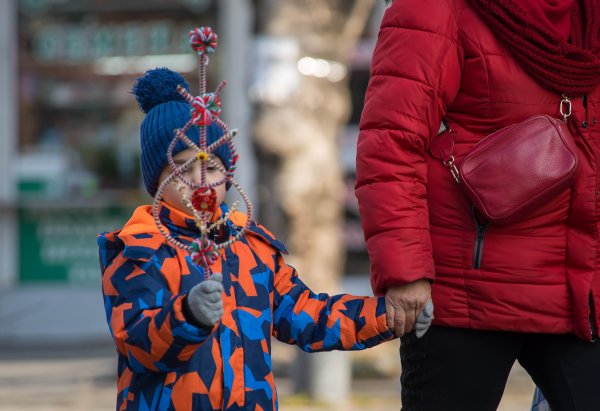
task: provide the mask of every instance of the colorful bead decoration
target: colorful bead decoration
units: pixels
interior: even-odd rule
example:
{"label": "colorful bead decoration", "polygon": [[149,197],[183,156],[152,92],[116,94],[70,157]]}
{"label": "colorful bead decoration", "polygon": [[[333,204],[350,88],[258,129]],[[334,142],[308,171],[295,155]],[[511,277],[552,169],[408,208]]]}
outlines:
{"label": "colorful bead decoration", "polygon": [[210,27],[201,27],[199,28],[195,28],[189,32],[190,43],[192,48],[200,55],[205,54],[212,54],[215,50],[218,44],[217,40],[218,36]]}
{"label": "colorful bead decoration", "polygon": [[213,213],[217,210],[217,199],[216,190],[212,188],[199,188],[193,192],[191,199],[192,204],[195,210],[202,213],[207,213],[205,212]]}
{"label": "colorful bead decoration", "polygon": [[196,239],[192,242],[190,246],[191,258],[194,263],[209,266],[217,260],[219,256],[218,252],[213,241],[205,237],[201,237]]}
{"label": "colorful bead decoration", "polygon": [[213,121],[213,119],[219,116],[221,112],[221,100],[215,93],[207,93],[203,95],[194,98],[192,102],[192,108],[191,115],[193,123],[199,126],[209,126]]}

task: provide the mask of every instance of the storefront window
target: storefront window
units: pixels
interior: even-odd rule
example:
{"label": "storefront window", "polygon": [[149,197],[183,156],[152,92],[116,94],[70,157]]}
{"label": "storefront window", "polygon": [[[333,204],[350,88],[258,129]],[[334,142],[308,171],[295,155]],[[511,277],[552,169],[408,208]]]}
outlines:
{"label": "storefront window", "polygon": [[[167,66],[182,73],[189,80],[193,92],[197,92],[197,59],[189,46],[188,31],[200,23],[211,26],[216,21],[215,8],[210,1],[116,0],[91,1],[73,0],[23,0],[19,3],[19,68],[18,72],[19,142],[18,181],[20,204],[19,216],[20,278],[22,282],[53,281],[75,283],[98,282],[95,233],[123,226],[135,205],[150,201],[141,184],[139,161],[139,125],[144,116],[130,92],[135,79],[151,68]],[[76,234],[86,232],[85,238]]]}

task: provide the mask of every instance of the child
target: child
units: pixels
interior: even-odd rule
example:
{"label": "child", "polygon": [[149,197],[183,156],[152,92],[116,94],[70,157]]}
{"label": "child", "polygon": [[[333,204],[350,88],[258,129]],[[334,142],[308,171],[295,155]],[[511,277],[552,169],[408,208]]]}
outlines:
{"label": "child", "polygon": [[[155,222],[150,206],[140,206],[121,230],[100,235],[98,239],[107,319],[118,350],[118,390],[117,409],[154,410],[276,410],[278,406],[271,363],[271,336],[309,352],[333,350],[361,350],[395,338],[386,323],[384,298],[315,294],[299,279],[295,270],[284,262],[285,247],[265,228],[252,221],[245,236],[220,252],[219,258],[211,266],[213,278],[203,281],[203,268],[192,262],[189,253],[168,243]],[[190,120],[190,105],[174,90],[178,84],[190,88],[181,76],[166,69],[149,70],[136,84],[133,91],[146,116],[141,125],[141,160],[143,180],[148,193],[153,196],[170,173],[166,153],[176,128],[180,128]],[[184,189],[173,180],[164,190],[159,210],[160,220],[171,236],[187,245],[200,234],[188,204],[181,200]],[[230,212],[229,221],[209,233],[217,244],[232,238],[247,222],[245,214],[230,211],[223,201],[227,187],[224,183],[215,187],[219,207],[212,220]],[[197,154],[180,141],[173,151],[173,161],[181,165]],[[214,150],[214,160],[221,166],[228,165],[232,152],[226,144]],[[213,122],[207,129],[207,143],[211,144],[224,134],[219,126]],[[209,166],[206,175],[208,183],[222,181],[223,176],[218,168]],[[199,179],[198,160],[186,174],[189,179]],[[198,145],[199,135],[196,127],[186,134]]]}

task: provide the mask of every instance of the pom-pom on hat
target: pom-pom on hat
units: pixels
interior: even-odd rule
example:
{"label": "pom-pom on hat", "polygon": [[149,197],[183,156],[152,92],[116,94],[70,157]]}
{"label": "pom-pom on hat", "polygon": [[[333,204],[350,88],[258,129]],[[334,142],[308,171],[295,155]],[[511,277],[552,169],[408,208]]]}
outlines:
{"label": "pom-pom on hat", "polygon": [[[157,68],[147,71],[143,77],[138,78],[132,90],[140,108],[146,115],[140,127],[141,149],[141,171],[146,190],[152,197],[156,194],[158,187],[158,181],[161,173],[168,164],[167,159],[167,149],[174,137],[174,130],[182,127],[190,120],[192,108],[176,90],[179,84],[190,92],[189,84],[181,75],[166,68]],[[219,139],[223,135],[223,131],[216,123],[212,123],[206,127],[207,146]],[[227,170],[232,156],[230,147],[226,144],[219,147],[213,152],[223,163]],[[200,133],[198,127],[191,127],[186,134],[195,144],[200,145]],[[173,150],[173,156],[189,147],[180,139]]]}

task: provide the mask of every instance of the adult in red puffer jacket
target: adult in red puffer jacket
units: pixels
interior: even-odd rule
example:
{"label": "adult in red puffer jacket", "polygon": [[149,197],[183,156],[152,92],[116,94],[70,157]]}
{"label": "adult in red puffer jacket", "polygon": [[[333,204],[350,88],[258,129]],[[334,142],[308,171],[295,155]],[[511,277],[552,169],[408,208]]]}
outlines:
{"label": "adult in red puffer jacket", "polygon": [[[356,190],[371,262],[373,290],[386,296],[389,315],[393,315],[396,334],[401,335],[403,410],[495,411],[514,360],[519,360],[548,398],[553,410],[600,410],[600,343],[596,343],[600,305],[599,179],[600,163],[600,6],[593,0],[396,0],[385,14],[372,62],[372,77],[367,91],[358,145]],[[573,184],[520,222],[502,226],[482,221],[442,163],[430,155],[429,148],[443,118],[456,133],[454,152],[458,164],[475,143],[496,130],[542,113],[557,117],[563,93],[572,101],[572,113],[567,122],[576,143],[579,166]],[[416,317],[431,295],[435,308],[434,326],[419,340],[412,331]]]}

